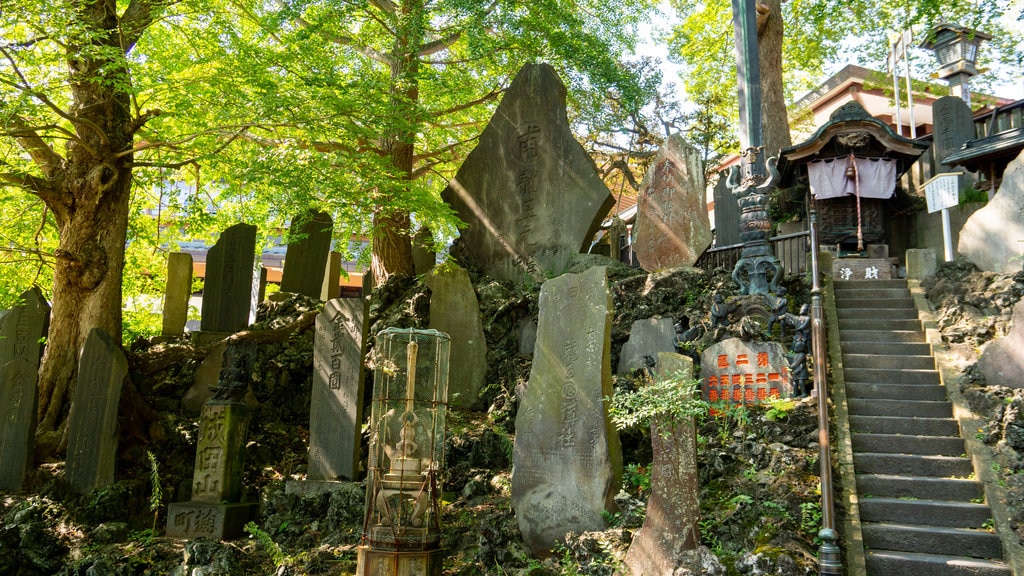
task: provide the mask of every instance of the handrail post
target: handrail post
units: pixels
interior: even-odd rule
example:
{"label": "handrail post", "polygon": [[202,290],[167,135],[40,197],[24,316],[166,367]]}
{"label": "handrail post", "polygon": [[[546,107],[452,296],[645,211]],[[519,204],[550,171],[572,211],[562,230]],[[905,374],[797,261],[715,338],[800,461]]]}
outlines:
{"label": "handrail post", "polygon": [[833,498],[831,456],[829,432],[828,395],[825,355],[826,348],[818,254],[817,214],[812,204],[809,216],[810,224],[812,287],[811,296],[812,346],[813,380],[818,402],[819,462],[822,522],[822,527],[818,535],[822,542],[819,548],[819,573],[823,576],[842,575],[842,565],[839,548],[836,543],[838,536],[835,529]]}

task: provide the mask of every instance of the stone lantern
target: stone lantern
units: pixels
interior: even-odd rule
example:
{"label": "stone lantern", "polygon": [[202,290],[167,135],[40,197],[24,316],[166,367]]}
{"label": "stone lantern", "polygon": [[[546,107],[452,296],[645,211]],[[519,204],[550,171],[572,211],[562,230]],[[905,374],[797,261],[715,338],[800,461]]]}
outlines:
{"label": "stone lantern", "polygon": [[374,389],[371,408],[366,507],[362,544],[358,549],[357,574],[361,576],[433,576],[441,574],[440,519],[441,474],[444,455],[450,337],[439,331],[389,328],[377,335],[374,356]]}
{"label": "stone lantern", "polygon": [[970,106],[969,79],[980,72],[976,67],[980,45],[984,40],[991,40],[991,36],[972,29],[947,23],[940,23],[933,28],[928,38],[919,47],[934,51],[939,65],[937,76],[950,84],[952,95],[961,98]]}

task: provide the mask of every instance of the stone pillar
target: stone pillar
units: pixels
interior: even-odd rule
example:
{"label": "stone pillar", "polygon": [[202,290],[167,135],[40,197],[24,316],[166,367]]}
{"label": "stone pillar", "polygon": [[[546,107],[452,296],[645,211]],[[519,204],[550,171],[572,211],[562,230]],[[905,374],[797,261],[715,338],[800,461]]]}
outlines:
{"label": "stone pillar", "polygon": [[179,252],[173,252],[168,255],[167,276],[163,306],[163,318],[161,335],[167,337],[179,337],[183,336],[188,313],[189,300],[192,292],[193,260],[190,254]]}

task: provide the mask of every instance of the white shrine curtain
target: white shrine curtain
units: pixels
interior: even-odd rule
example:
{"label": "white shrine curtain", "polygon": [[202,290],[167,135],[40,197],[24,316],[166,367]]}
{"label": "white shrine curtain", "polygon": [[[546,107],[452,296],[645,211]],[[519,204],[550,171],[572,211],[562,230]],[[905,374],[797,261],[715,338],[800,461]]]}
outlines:
{"label": "white shrine curtain", "polygon": [[[846,177],[846,172],[849,156],[832,159],[815,161],[808,163],[809,180],[812,196],[816,199],[828,199],[857,194],[857,184],[854,179]],[[896,177],[896,160],[882,158],[866,158],[854,157],[859,185],[859,197],[885,199],[892,197],[895,191]]]}

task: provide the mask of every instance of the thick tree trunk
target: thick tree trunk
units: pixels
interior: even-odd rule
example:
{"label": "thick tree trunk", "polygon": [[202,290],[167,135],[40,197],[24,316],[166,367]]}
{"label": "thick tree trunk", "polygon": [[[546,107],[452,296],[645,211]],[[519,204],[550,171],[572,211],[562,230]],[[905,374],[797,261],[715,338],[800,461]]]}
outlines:
{"label": "thick tree trunk", "polygon": [[767,7],[766,16],[759,15],[758,24],[758,41],[761,85],[762,89],[762,132],[766,158],[778,156],[779,150],[792,144],[789,129],[782,74],[783,20],[781,10],[781,0],[759,0],[759,14]]}
{"label": "thick tree trunk", "polygon": [[[101,1],[80,7],[80,19],[97,35],[88,39],[88,45],[68,47],[68,66],[71,91],[71,115],[76,138],[67,142],[63,177],[60,188],[44,199],[55,216],[59,232],[50,327],[39,373],[37,455],[43,459],[54,458],[60,451],[76,377],[79,351],[92,328],[102,328],[118,341],[121,337],[122,278],[127,230],[131,176],[131,155],[117,156],[131,148],[132,130],[128,82],[118,34],[117,16]],[[97,51],[96,44],[107,44]]]}

